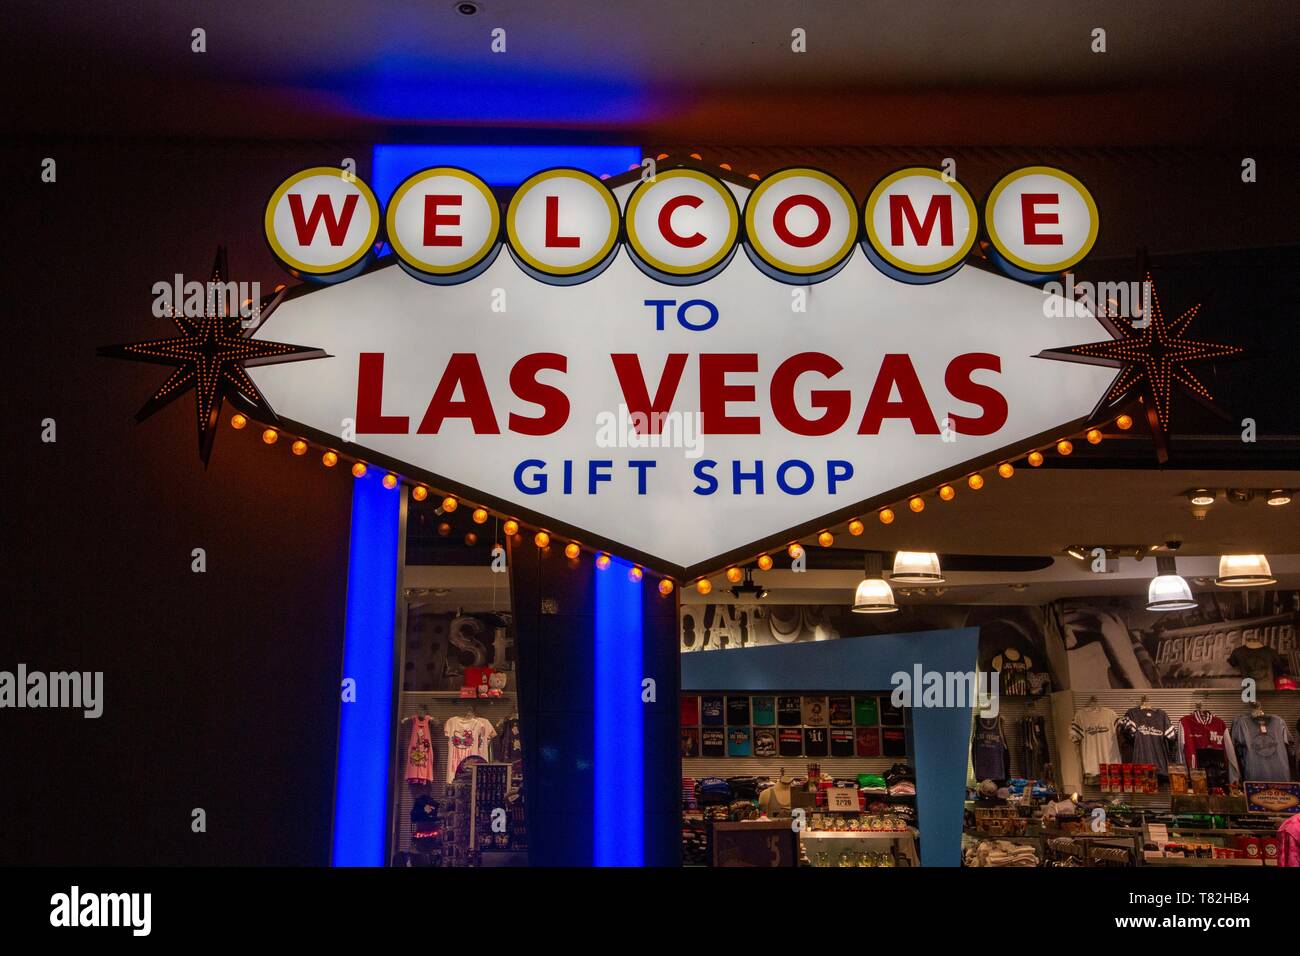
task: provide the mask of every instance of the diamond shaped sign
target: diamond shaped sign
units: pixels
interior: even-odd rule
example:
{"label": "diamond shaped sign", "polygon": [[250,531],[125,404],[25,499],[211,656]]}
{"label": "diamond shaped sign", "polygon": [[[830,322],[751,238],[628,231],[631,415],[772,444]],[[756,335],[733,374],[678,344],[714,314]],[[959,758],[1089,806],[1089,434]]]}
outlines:
{"label": "diamond shaped sign", "polygon": [[[937,283],[913,284],[887,277],[856,246],[840,270],[811,286],[780,281],[741,251],[693,285],[671,284],[646,266],[673,252],[623,245],[600,273],[573,284],[549,284],[507,250],[459,285],[420,281],[390,260],[342,283],[294,290],[255,336],[310,342],[331,358],[247,369],[285,427],[478,504],[683,578],[707,572],[1024,451],[1077,428],[1092,415],[1117,373],[1112,367],[1041,360],[1036,354],[1068,342],[1098,338],[1099,322],[1074,307],[1049,309],[1041,290],[969,266]],[[613,188],[620,206],[626,205],[636,179]],[[739,209],[745,207],[748,188],[730,182]]]}

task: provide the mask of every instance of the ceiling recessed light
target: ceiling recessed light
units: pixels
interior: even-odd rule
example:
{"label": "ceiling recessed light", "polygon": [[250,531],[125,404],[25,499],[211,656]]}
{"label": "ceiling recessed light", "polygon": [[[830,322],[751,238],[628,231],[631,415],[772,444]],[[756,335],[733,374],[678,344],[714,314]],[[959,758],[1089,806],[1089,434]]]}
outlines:
{"label": "ceiling recessed light", "polygon": [[1215,496],[1213,492],[1207,489],[1200,488],[1188,493],[1188,497],[1191,504],[1198,507],[1207,507],[1213,505],[1215,501]]}
{"label": "ceiling recessed light", "polygon": [[1291,494],[1288,490],[1280,489],[1275,489],[1269,492],[1267,500],[1267,504],[1271,506],[1280,506],[1288,504],[1293,500]]}
{"label": "ceiling recessed light", "polygon": [[480,12],[482,6],[475,0],[459,0],[455,5],[455,11],[464,16],[473,16]]}

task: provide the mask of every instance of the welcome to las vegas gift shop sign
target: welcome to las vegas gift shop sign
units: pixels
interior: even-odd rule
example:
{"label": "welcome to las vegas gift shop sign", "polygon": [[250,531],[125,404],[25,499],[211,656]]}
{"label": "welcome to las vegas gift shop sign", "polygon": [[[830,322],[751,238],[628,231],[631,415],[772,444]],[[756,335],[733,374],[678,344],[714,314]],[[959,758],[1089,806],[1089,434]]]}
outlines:
{"label": "welcome to las vegas gift shop sign", "polygon": [[[889,174],[859,203],[837,179],[816,169],[792,168],[752,181],[682,166],[602,181],[574,168],[539,171],[502,202],[471,170],[428,168],[406,179],[382,207],[363,181],[333,168],[308,168],[283,181],[265,207],[265,237],[285,267],[305,280],[252,335],[318,346],[329,359],[247,369],[284,427],[510,515],[683,577],[707,571],[994,461],[1081,424],[1093,415],[1116,373],[1112,367],[1036,359],[1039,351],[1099,337],[1096,320],[1073,309],[1047,308],[1034,280],[1074,265],[1087,254],[1097,236],[1098,212],[1085,186],[1063,171],[1038,166],[1011,171],[978,206],[960,182],[932,168],[912,167]],[[1010,277],[963,266],[982,229],[990,257]],[[339,442],[347,420],[356,423],[352,443]],[[385,241],[394,255],[375,259]]]}

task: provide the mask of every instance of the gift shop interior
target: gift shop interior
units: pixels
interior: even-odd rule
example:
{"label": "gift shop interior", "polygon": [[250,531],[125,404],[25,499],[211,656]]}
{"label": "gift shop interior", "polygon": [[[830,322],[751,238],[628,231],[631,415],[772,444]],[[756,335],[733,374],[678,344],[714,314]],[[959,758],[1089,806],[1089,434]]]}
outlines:
{"label": "gift shop interior", "polygon": [[[1300,618],[1300,527],[1289,490],[1296,473],[1218,473],[1098,469],[1050,447],[1004,479],[996,470],[830,528],[801,545],[768,553],[682,591],[682,861],[688,865],[775,865],[774,846],[794,864],[827,867],[957,864],[944,849],[959,847],[963,866],[1252,866],[1277,864],[1294,851],[1300,796],[1297,622]],[[1093,463],[1140,446],[1126,428],[1112,425],[1081,441]],[[978,648],[972,702],[952,726],[953,663]],[[735,835],[763,830],[781,841]]]}

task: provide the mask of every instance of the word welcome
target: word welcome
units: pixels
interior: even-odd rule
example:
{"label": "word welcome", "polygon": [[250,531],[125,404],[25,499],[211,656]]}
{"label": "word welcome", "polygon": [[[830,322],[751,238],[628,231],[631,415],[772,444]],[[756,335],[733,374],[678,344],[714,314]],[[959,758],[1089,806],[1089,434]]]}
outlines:
{"label": "word welcome", "polygon": [[829,279],[845,265],[857,245],[879,271],[901,282],[920,284],[942,281],[960,269],[983,231],[991,260],[1013,278],[1037,283],[1078,263],[1093,247],[1100,226],[1096,204],[1084,185],[1068,173],[1048,166],[1023,167],[1002,177],[984,199],[982,215],[969,191],[951,174],[927,167],[907,167],[882,178],[860,205],[840,180],[818,169],[791,167],[757,181],[728,183],[701,169],[674,168],[610,186],[580,169],[559,167],[534,174],[516,189],[505,208],[485,182],[467,170],[440,165],[416,172],[398,186],[383,209],[369,187],[349,171],[317,166],[293,174],[276,188],[264,212],[264,232],[276,257],[294,276],[320,282],[340,282],[363,272],[386,240],[404,270],[424,282],[446,285],[469,281],[490,267],[504,246],[522,271],[549,285],[570,285],[588,280],[610,266],[622,246],[641,271],[666,284],[691,285],[709,280],[727,266],[739,247],[760,271],[782,282],[805,285]]}

